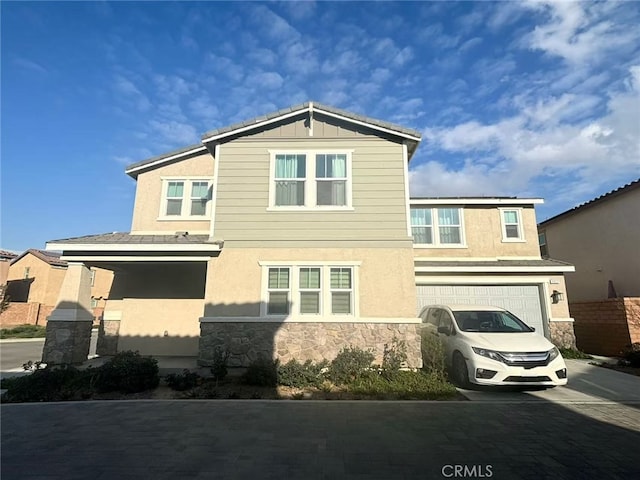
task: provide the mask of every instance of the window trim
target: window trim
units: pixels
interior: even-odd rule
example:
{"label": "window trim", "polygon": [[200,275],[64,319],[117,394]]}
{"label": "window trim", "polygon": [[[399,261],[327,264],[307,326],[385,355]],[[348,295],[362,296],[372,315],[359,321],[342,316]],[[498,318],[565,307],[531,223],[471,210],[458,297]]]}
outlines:
{"label": "window trim", "polygon": [[[525,243],[526,241],[524,233],[524,226],[523,221],[522,208],[505,207],[503,208],[499,208],[501,225],[502,239],[502,243]],[[506,229],[507,225],[514,225],[511,223],[507,224],[505,220],[505,212],[516,212],[517,217],[517,221],[519,236],[516,238],[511,238],[507,237],[507,233]]]}
{"label": "window trim", "polygon": [[[353,180],[352,169],[352,159],[353,149],[304,149],[298,149],[268,150],[270,158],[269,165],[269,195],[267,211],[291,212],[294,211],[315,212],[338,211],[354,211],[353,205],[352,184]],[[279,206],[275,205],[276,194],[275,181],[275,171],[276,155],[288,155],[306,155],[306,160],[305,171],[306,175],[304,181],[305,187],[304,191],[305,193],[304,204],[300,206]],[[317,205],[316,155],[320,154],[341,154],[346,155],[346,183],[345,187],[346,205],[342,206],[326,205]]]}
{"label": "window trim", "polygon": [[[333,262],[317,261],[258,261],[262,271],[261,282],[260,316],[269,320],[300,319],[307,321],[343,320],[347,322],[359,318],[359,286],[358,277],[361,261],[337,261]],[[290,274],[290,310],[288,315],[279,314],[275,315],[268,314],[268,281],[270,268],[290,268]],[[331,314],[331,297],[330,274],[331,268],[351,268],[352,272],[351,285],[351,314]],[[301,268],[320,268],[321,283],[320,290],[320,313],[316,314],[308,313],[300,313],[300,291],[299,284]]]}
{"label": "window trim", "polygon": [[[213,191],[214,177],[208,176],[164,176],[160,178],[161,182],[161,195],[160,208],[157,221],[209,221],[211,217],[213,198],[215,194]],[[204,215],[190,215],[191,208],[193,184],[197,182],[203,182],[204,180],[208,183],[209,198],[208,198]],[[178,181],[184,182],[181,211],[181,215],[166,215],[168,186],[170,182],[176,182]]]}
{"label": "window trim", "polygon": [[[548,245],[546,237],[546,231],[540,231],[542,232],[538,232],[538,244],[541,258],[548,258],[549,256],[548,249]],[[545,242],[541,242],[541,237],[543,237]],[[543,246],[545,251],[543,253]]]}
{"label": "window trim", "polygon": [[[433,243],[413,243],[414,248],[450,249],[464,249],[468,248],[466,242],[464,208],[460,206],[450,205],[446,205],[430,206],[426,205],[422,206],[415,206],[411,205],[409,209],[430,209],[432,222],[431,225]],[[460,243],[454,244],[446,244],[440,243],[439,224],[437,211],[440,209],[445,209],[447,208],[456,209],[459,211],[460,225]],[[413,225],[411,222],[411,212],[409,212],[410,219],[410,226],[412,232],[414,227],[421,227],[421,225]],[[413,237],[413,232],[411,236]]]}

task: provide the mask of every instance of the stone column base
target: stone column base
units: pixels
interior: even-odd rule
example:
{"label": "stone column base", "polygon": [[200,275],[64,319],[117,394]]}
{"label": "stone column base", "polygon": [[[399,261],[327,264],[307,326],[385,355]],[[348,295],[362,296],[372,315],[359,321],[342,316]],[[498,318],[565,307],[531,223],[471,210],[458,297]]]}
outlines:
{"label": "stone column base", "polygon": [[55,320],[49,317],[46,329],[46,338],[43,352],[42,361],[48,365],[75,364],[80,364],[86,361],[89,353],[92,327],[92,320],[84,321],[65,321]]}
{"label": "stone column base", "polygon": [[96,351],[97,355],[105,356],[106,355],[115,355],[118,350],[119,333],[120,325],[120,320],[111,320],[102,318],[100,322]]}
{"label": "stone column base", "polygon": [[571,321],[551,321],[549,324],[549,328],[551,340],[558,348],[565,348],[576,349],[576,340],[574,330],[574,323]]}

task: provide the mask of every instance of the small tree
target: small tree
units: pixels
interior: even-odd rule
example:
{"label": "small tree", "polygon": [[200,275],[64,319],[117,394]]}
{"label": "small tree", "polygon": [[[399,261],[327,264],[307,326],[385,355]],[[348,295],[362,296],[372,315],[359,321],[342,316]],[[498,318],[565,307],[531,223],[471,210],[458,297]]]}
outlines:
{"label": "small tree", "polygon": [[10,299],[8,295],[6,294],[7,286],[5,283],[4,285],[0,285],[0,314],[7,310],[10,304]]}

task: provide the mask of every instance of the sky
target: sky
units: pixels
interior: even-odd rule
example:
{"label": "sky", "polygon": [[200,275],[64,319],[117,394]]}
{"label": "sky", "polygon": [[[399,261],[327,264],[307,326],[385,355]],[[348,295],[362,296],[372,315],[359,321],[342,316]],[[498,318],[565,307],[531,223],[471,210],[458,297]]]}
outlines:
{"label": "sky", "polygon": [[536,209],[539,222],[640,177],[640,2],[200,2],[0,2],[1,29],[0,124],[1,221],[0,248],[19,251],[28,248],[43,248],[49,240],[130,229],[136,182],[123,173],[126,165],[197,142],[204,132],[307,101],[316,101],[421,131],[423,140],[410,164],[411,196],[512,196],[545,198],[545,203]]}

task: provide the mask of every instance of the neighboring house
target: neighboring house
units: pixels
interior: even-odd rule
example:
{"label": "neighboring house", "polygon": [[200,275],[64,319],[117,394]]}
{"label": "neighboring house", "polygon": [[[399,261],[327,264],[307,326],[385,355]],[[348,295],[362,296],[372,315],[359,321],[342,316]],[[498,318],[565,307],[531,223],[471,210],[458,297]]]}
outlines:
{"label": "neighboring house", "polygon": [[590,352],[612,355],[618,354],[623,347],[632,342],[640,342],[640,179],[553,217],[539,224],[538,229],[541,253],[575,264],[575,273],[567,275],[567,285],[570,301],[570,310],[576,322],[575,326],[578,347]]}
{"label": "neighboring house", "polygon": [[[11,323],[45,323],[46,317],[56,305],[59,299],[60,292],[68,267],[68,262],[60,258],[60,253],[34,249],[30,249],[17,256],[11,261],[7,277],[7,292],[14,307],[9,309],[4,315],[6,322]],[[90,276],[91,298],[90,307],[96,317],[100,316],[107,300],[113,275],[112,271],[97,268],[91,270]],[[30,304],[20,306],[15,304]]]}
{"label": "neighboring house", "polygon": [[521,313],[539,328],[539,333],[549,335],[548,321],[557,320],[571,326],[565,302],[549,306],[549,289],[564,289],[562,273],[572,267],[540,258],[537,248],[533,207],[539,200],[497,199],[415,199],[410,209],[408,165],[421,139],[417,131],[311,102],[204,134],[201,143],[131,165],[125,172],[138,182],[131,231],[50,241],[46,248],[63,251],[63,258],[72,263],[62,296],[76,299],[51,315],[44,359],[54,363],[83,358],[78,346],[58,345],[53,332],[59,328],[68,329],[73,318],[73,335],[86,336],[86,313],[88,272],[83,265],[115,271],[98,344],[99,355],[133,348],[145,354],[198,356],[200,365],[211,365],[217,348],[229,350],[231,365],[246,365],[259,356],[304,360],[332,359],[342,348],[351,345],[374,350],[379,362],[385,346],[395,339],[407,341],[409,366],[421,365],[419,305],[444,300],[448,288],[455,288],[455,301],[462,301],[460,288],[473,289],[472,298],[480,303],[483,290],[500,305],[526,305]]}
{"label": "neighboring house", "polygon": [[13,259],[17,257],[18,255],[12,252],[7,251],[3,250],[0,250],[0,286],[5,285],[8,277],[10,263]]}

